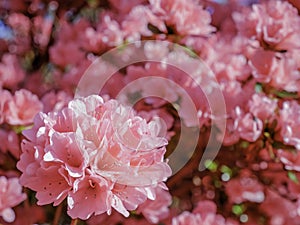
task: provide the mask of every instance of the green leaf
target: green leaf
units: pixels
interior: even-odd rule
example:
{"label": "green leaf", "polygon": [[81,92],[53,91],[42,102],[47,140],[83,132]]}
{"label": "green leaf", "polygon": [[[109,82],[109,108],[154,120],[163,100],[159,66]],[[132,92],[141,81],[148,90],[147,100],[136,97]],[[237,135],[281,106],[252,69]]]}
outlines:
{"label": "green leaf", "polygon": [[284,99],[288,98],[297,99],[299,97],[297,92],[289,92],[282,90],[273,90],[272,92],[277,96],[281,98],[285,98]]}
{"label": "green leaf", "polygon": [[18,126],[13,126],[12,129],[16,134],[21,134],[22,132],[23,131],[28,129],[32,127],[33,125],[26,126],[22,125]]}
{"label": "green leaf", "polygon": [[218,164],[212,160],[206,160],[204,164],[205,165],[205,169],[206,168],[212,172],[216,172],[218,168]]}
{"label": "green leaf", "polygon": [[214,185],[216,188],[220,188],[222,185],[222,184],[219,180],[215,179],[217,180],[214,180]]}
{"label": "green leaf", "polygon": [[288,175],[289,179],[296,183],[297,184],[299,184],[299,181],[295,173],[291,171],[288,171]]}
{"label": "green leaf", "polygon": [[270,138],[271,136],[272,135],[268,132],[265,132],[263,133],[266,138]]}
{"label": "green leaf", "polygon": [[232,174],[232,169],[229,167],[225,165],[222,165],[220,169],[220,170],[222,173],[226,173],[230,175],[231,178]]}
{"label": "green leaf", "polygon": [[256,93],[261,93],[263,91],[262,84],[260,83],[256,83],[255,85],[255,89]]}
{"label": "green leaf", "polygon": [[239,204],[237,205],[233,205],[232,207],[232,211],[235,215],[239,216],[245,212],[245,206],[243,204]]}
{"label": "green leaf", "polygon": [[189,47],[185,46],[180,46],[183,47],[187,54],[193,58],[197,58],[198,57],[196,53],[197,52],[192,51],[194,50]]}
{"label": "green leaf", "polygon": [[243,141],[240,143],[240,147],[243,148],[248,148],[249,146],[249,142],[245,141]]}

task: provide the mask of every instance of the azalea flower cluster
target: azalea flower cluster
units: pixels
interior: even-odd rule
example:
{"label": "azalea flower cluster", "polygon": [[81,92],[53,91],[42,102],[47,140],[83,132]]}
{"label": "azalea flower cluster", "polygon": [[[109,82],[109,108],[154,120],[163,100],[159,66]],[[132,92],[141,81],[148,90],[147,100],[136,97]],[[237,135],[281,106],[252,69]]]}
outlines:
{"label": "azalea flower cluster", "polygon": [[[196,224],[297,225],[300,219],[300,2],[295,0],[95,0],[77,1],[49,0],[0,0],[0,224],[57,224],[119,225],[144,224],[185,225]],[[98,92],[79,97],[80,83],[95,60],[114,48],[120,56],[113,59],[110,66],[116,71]],[[206,148],[213,130],[217,130],[222,133],[222,122],[226,124],[223,133],[214,138],[220,143],[219,153],[204,162],[204,171],[199,166],[203,154],[214,150]],[[139,55],[134,50],[139,43],[145,60],[136,62],[121,68],[116,68],[121,61]],[[225,103],[222,115],[214,113],[213,105],[224,99]],[[100,75],[106,68],[101,67],[92,72]],[[183,165],[172,174],[171,168],[179,164]],[[98,77],[92,81],[96,84],[103,79]],[[196,142],[192,152],[187,149]],[[182,139],[185,149],[179,149]],[[196,138],[189,134],[198,132]],[[137,43],[133,49],[131,43]]]}
{"label": "azalea flower cluster", "polygon": [[152,121],[148,123],[143,119],[134,115],[133,109],[119,105],[117,101],[111,100],[104,103],[100,96],[92,95],[86,98],[70,101],[68,106],[58,113],[38,114],[35,118],[33,127],[23,132],[27,139],[22,142],[22,154],[16,167],[23,173],[20,178],[21,184],[37,192],[38,205],[43,205],[51,203],[58,206],[67,196],[68,214],[73,218],[87,219],[93,214],[111,213],[112,207],[125,216],[129,216],[128,210],[134,210],[147,199],[155,200],[155,188],[166,188],[162,183],[172,174],[169,166],[165,163],[163,158],[165,151],[166,140],[158,135],[160,131],[159,123]]}

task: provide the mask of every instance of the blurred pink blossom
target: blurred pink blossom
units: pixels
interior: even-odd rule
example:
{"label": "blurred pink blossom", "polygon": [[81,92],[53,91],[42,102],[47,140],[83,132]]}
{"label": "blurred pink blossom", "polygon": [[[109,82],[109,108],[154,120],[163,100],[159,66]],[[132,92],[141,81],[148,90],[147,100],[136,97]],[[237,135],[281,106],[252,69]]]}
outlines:
{"label": "blurred pink blossom", "polygon": [[165,20],[168,26],[174,26],[176,32],[181,35],[200,35],[207,36],[216,29],[210,25],[211,21],[211,17],[208,11],[204,10],[202,6],[197,3],[199,2],[192,0],[183,1],[179,0],[150,0],[151,7],[153,12],[159,15],[163,19]]}
{"label": "blurred pink blossom", "polygon": [[285,143],[291,145],[295,146],[299,151],[300,149],[300,132],[299,128],[300,122],[300,105],[295,101],[285,101],[282,108],[280,112],[280,119],[279,124],[281,125],[281,129],[280,133],[282,138]]}
{"label": "blurred pink blossom", "polygon": [[43,103],[43,112],[47,113],[51,111],[59,111],[66,107],[68,103],[71,99],[71,96],[66,93],[67,92],[61,91],[60,91],[56,93],[53,91],[51,91],[47,93],[41,98],[41,102]]}
{"label": "blurred pink blossom", "polygon": [[157,188],[156,189],[156,199],[154,200],[149,200],[149,199],[139,206],[137,211],[142,213],[145,218],[151,223],[156,224],[161,220],[166,218],[169,214],[169,210],[168,206],[172,203],[172,198],[169,192],[160,187],[159,187]]}
{"label": "blurred pink blossom", "polygon": [[254,177],[250,177],[249,175],[249,171],[245,170],[246,171],[241,171],[241,175],[239,177],[231,179],[225,185],[227,195],[228,193],[229,201],[232,203],[236,204],[240,204],[246,201],[260,203],[264,201],[265,197],[263,186],[263,185],[259,183],[257,179]]}
{"label": "blurred pink blossom", "polygon": [[238,13],[233,13],[233,17],[237,25],[238,30],[244,35],[245,35],[251,39],[255,38],[260,41],[262,46],[270,47],[277,50],[289,50],[300,47],[300,36],[299,31],[300,19],[296,8],[286,1],[279,1],[266,1],[262,3],[252,5],[252,9],[248,8],[242,12]]}
{"label": "blurred pink blossom", "polygon": [[0,89],[0,97],[1,95],[0,102],[0,124],[1,124],[5,121],[6,115],[8,104],[11,100],[12,102],[12,96],[10,92],[9,91]]}
{"label": "blurred pink blossom", "polygon": [[9,48],[10,53],[15,54],[22,55],[26,53],[28,51],[30,51],[31,43],[30,30],[32,25],[30,20],[28,17],[21,13],[10,13],[7,19],[7,23],[14,29],[13,41]]}
{"label": "blurred pink blossom", "polygon": [[19,183],[19,182],[18,178],[11,178],[7,179],[5,176],[1,176],[0,179],[0,188],[1,186],[0,193],[0,215],[4,220],[5,221],[9,223],[13,222],[15,219],[15,213],[12,207],[16,206],[26,199],[26,194],[22,193],[22,187]]}
{"label": "blurred pink blossom", "polygon": [[39,100],[37,96],[33,94],[29,91],[25,89],[21,89],[17,91],[16,91],[13,97],[12,96],[12,100],[7,103],[7,109],[5,113],[6,117],[6,121],[8,124],[15,125],[27,125],[32,123],[34,117],[38,112],[42,111],[43,107],[42,103]]}
{"label": "blurred pink blossom", "polygon": [[248,104],[249,108],[249,111],[256,117],[263,121],[266,121],[271,118],[274,117],[274,113],[278,106],[277,105],[277,99],[272,99],[268,97],[263,94],[256,94],[258,93],[254,94]]}
{"label": "blurred pink blossom", "polygon": [[238,106],[236,106],[229,114],[227,120],[225,135],[223,142],[224,145],[230,145],[235,143],[239,141],[240,138],[244,139],[250,142],[253,142],[257,140],[261,134],[263,129],[263,125],[262,121],[258,118],[256,118],[250,113],[246,113]]}
{"label": "blurred pink blossom", "polygon": [[172,221],[172,225],[204,225],[208,224],[219,225],[236,225],[238,224],[234,222],[229,220],[227,222],[225,219],[222,215],[218,214],[217,213],[217,208],[214,202],[205,200],[204,201],[200,201],[196,208],[194,209],[192,213],[187,211],[185,211],[181,214],[178,216],[173,218]]}
{"label": "blurred pink blossom", "polygon": [[56,44],[51,47],[49,51],[50,55],[50,60],[55,64],[63,68],[69,65],[73,65],[79,62],[84,59],[84,53],[79,47],[77,43],[75,42],[70,41],[66,43],[61,41],[57,41]]}
{"label": "blurred pink blossom", "polygon": [[270,83],[270,85],[280,90],[285,90],[291,92],[295,92],[299,91],[299,85],[300,73],[298,70],[298,66],[296,61],[294,60],[293,55],[287,54],[289,53],[283,54],[277,53],[270,51],[261,50],[257,50],[250,58],[250,65],[253,70],[253,75],[255,79],[259,82],[266,83]]}
{"label": "blurred pink blossom", "polygon": [[110,4],[113,4],[111,5],[123,14],[126,14],[133,8],[137,5],[141,5],[143,3],[147,1],[145,0],[132,0],[129,2],[126,0],[109,0]]}
{"label": "blurred pink blossom", "polygon": [[38,16],[33,19],[33,23],[34,37],[34,41],[40,48],[44,50],[47,46],[49,43],[51,36],[52,28],[54,19],[53,16],[49,16],[44,18],[42,16]]}
{"label": "blurred pink blossom", "polygon": [[7,53],[2,56],[2,61],[0,64],[0,84],[1,88],[3,86],[8,88],[15,89],[20,82],[25,78],[25,73],[20,64],[19,60],[16,55]]}
{"label": "blurred pink blossom", "polygon": [[296,224],[299,220],[299,215],[297,215],[297,206],[287,199],[284,198],[275,191],[270,188],[269,187],[266,191],[266,199],[259,205],[260,209],[268,215],[270,219],[269,222],[270,225],[279,225],[292,224]]}
{"label": "blurred pink blossom", "polygon": [[102,22],[100,26],[99,24],[98,30],[102,33],[100,35],[102,42],[108,45],[109,46],[117,46],[122,44],[123,43],[124,35],[122,31],[119,23],[115,20],[108,14],[104,14],[102,17],[103,24]]}
{"label": "blurred pink blossom", "polygon": [[0,130],[0,144],[1,142],[0,150],[5,153],[9,152],[17,159],[19,159],[20,151],[20,143],[18,135],[13,131],[8,131],[1,129]]}
{"label": "blurred pink blossom", "polygon": [[238,130],[241,138],[242,138],[250,142],[253,142],[257,140],[262,133],[263,129],[263,123],[259,118],[255,118],[251,113],[245,113],[240,119],[238,123]]}
{"label": "blurred pink blossom", "polygon": [[86,57],[81,45],[85,39],[86,40],[84,31],[89,27],[89,22],[84,19],[80,19],[73,23],[70,23],[63,19],[61,19],[59,28],[56,36],[56,40],[55,44],[50,47],[49,51],[50,57],[50,61],[55,64],[63,68],[69,65],[75,65],[81,62]]}
{"label": "blurred pink blossom", "polygon": [[148,28],[149,23],[150,24],[158,28],[160,31],[165,32],[167,31],[166,25],[164,23],[163,19],[153,14],[149,7],[144,6],[140,5],[135,7],[131,10],[129,14],[122,23],[122,26],[124,34],[125,35],[127,40],[131,41],[136,40],[140,40],[142,35],[143,36],[150,36],[154,33]]}
{"label": "blurred pink blossom", "polygon": [[294,151],[290,151],[279,149],[277,153],[277,155],[282,163],[285,165],[285,169],[290,170],[300,171],[300,155],[298,151],[297,150],[293,152]]}
{"label": "blurred pink blossom", "polygon": [[97,52],[101,52],[105,49],[105,45],[102,39],[102,34],[98,31],[91,27],[87,27],[80,38],[80,43],[79,43],[85,51],[89,51],[99,53]]}
{"label": "blurred pink blossom", "polygon": [[257,50],[252,56],[250,59],[250,65],[253,70],[253,75],[255,79],[259,82],[268,83],[272,80],[272,75],[277,66],[277,61],[275,57],[276,53],[271,51]]}

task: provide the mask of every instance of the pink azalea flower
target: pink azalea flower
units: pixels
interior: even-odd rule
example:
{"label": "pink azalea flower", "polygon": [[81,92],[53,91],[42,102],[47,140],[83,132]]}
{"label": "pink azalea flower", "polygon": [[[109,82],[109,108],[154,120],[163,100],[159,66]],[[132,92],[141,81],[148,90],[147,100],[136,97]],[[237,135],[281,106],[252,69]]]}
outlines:
{"label": "pink azalea flower", "polygon": [[85,53],[82,48],[78,43],[82,43],[83,40],[85,40],[85,30],[89,27],[89,23],[84,19],[80,19],[73,23],[68,22],[63,19],[61,19],[59,28],[57,33],[56,40],[55,44],[50,47],[49,51],[50,57],[50,61],[55,64],[63,68],[69,65],[75,65],[81,62],[85,57]]}
{"label": "pink azalea flower", "polygon": [[66,43],[61,41],[57,41],[56,44],[51,47],[49,51],[50,55],[50,60],[55,64],[63,68],[69,65],[73,65],[79,62],[84,59],[85,56],[83,51],[81,50],[76,42],[72,41]]}
{"label": "pink azalea flower", "polygon": [[268,83],[272,86],[281,90],[285,90],[291,92],[295,92],[299,91],[299,85],[300,73],[298,69],[297,61],[293,57],[293,55],[289,53],[283,54],[270,51],[261,50],[257,50],[250,58],[250,65],[253,70],[253,75],[255,79],[259,82]]}
{"label": "pink azalea flower", "polygon": [[159,14],[165,20],[167,25],[171,26],[175,26],[177,32],[182,35],[202,35],[207,36],[216,29],[210,25],[211,21],[211,17],[208,11],[204,10],[202,6],[197,3],[197,1],[190,0],[186,1],[177,0],[173,1],[169,0],[150,0],[153,12]]}
{"label": "pink azalea flower", "polygon": [[43,149],[40,147],[34,146],[31,142],[24,140],[23,141],[21,145],[22,149],[22,153],[20,157],[20,159],[17,165],[18,169],[22,171],[23,173],[21,177],[20,178],[20,182],[23,186],[27,186],[31,185],[33,181],[37,180],[37,171],[40,167],[40,164],[42,160]]}
{"label": "pink azalea flower", "polygon": [[18,83],[19,83],[24,80],[25,74],[23,69],[22,69],[18,59],[16,55],[7,53],[2,56],[2,61],[0,64],[0,86],[2,86],[10,88],[15,89]]}
{"label": "pink azalea flower", "polygon": [[31,38],[30,34],[31,24],[30,18],[21,13],[10,13],[8,16],[7,20],[7,24],[11,26],[13,29],[14,33],[13,37],[13,41],[10,45],[10,52],[14,54],[24,54],[30,50],[31,46]]}
{"label": "pink azalea flower", "polygon": [[38,97],[25,89],[21,89],[21,90],[16,91],[12,99],[12,100],[7,103],[7,109],[5,113],[6,117],[6,122],[12,125],[27,125],[32,123],[34,117],[38,112],[42,111],[43,107],[42,103],[39,101]]}
{"label": "pink azalea flower", "polygon": [[203,215],[207,215],[211,213],[215,213],[214,214],[217,212],[217,208],[216,204],[212,201],[208,200],[203,200],[198,202],[196,207],[194,208],[193,213],[198,213]]}
{"label": "pink azalea flower", "polygon": [[[144,97],[146,103],[151,105],[155,108],[158,108],[164,105],[168,102],[178,105],[178,111],[179,115],[183,120],[186,126],[197,126],[198,118],[202,124],[208,121],[207,109],[204,94],[192,79],[181,71],[170,66],[164,68],[163,65],[155,63],[147,63],[145,67],[137,66],[131,66],[127,68],[127,74],[124,78],[125,82],[129,84],[134,81],[134,83],[126,87],[126,91],[120,96],[122,101],[131,103],[136,101],[135,97]],[[183,52],[178,52],[178,54],[170,54],[165,57],[170,57],[169,61],[175,64],[177,63],[186,68],[195,79],[199,78],[200,65],[195,61],[190,62],[187,54]],[[191,104],[195,104],[195,110],[193,111],[190,106]],[[138,79],[143,77],[147,78],[147,82]],[[167,53],[163,47],[167,47],[163,45],[160,47],[162,51]],[[191,101],[188,101],[187,97],[191,97]],[[161,78],[162,82],[156,82]],[[199,111],[198,115],[192,115],[198,113],[196,112]],[[153,46],[153,48],[161,46]],[[158,57],[162,57],[161,53]],[[151,51],[145,50],[149,53]]]}
{"label": "pink azalea flower", "polygon": [[245,107],[247,104],[252,95],[256,92],[254,88],[255,82],[252,81],[247,83],[248,84],[244,85],[242,83],[235,80],[226,81],[226,80],[220,82],[220,86],[223,93],[226,105],[226,113],[231,114],[234,110],[235,112],[238,106],[239,110],[245,111]]}
{"label": "pink azalea flower", "polygon": [[200,214],[194,214],[190,212],[184,211],[186,212],[184,212],[178,216],[173,218],[172,221],[172,225],[192,225],[199,224],[199,225],[203,224],[203,222]]}
{"label": "pink azalea flower", "polygon": [[247,201],[259,203],[263,202],[265,198],[264,190],[263,189],[263,185],[259,183],[255,177],[249,177],[249,171],[245,170],[247,171],[242,171],[240,177],[229,180],[225,185],[227,194],[231,203],[238,204]]}
{"label": "pink azalea flower", "polygon": [[[36,71],[28,75],[24,81],[24,85],[23,88],[26,89],[39,96],[43,96],[44,95],[54,87],[50,84],[52,83],[47,83],[45,82],[45,78],[42,72],[43,71]],[[53,71],[53,75],[55,75],[55,71]]]}
{"label": "pink azalea flower", "polygon": [[277,67],[273,74],[272,73],[272,78],[271,83],[270,81],[271,86],[275,87],[281,90],[284,90],[290,92],[296,92],[300,91],[300,75],[299,66],[293,57],[288,53],[281,55],[278,56],[278,60]]}
{"label": "pink azalea flower", "polygon": [[0,215],[4,220],[5,221],[9,223],[13,222],[15,219],[15,213],[12,208],[13,207],[19,204],[26,199],[26,194],[22,193],[22,187],[19,183],[19,182],[18,178],[11,178],[7,179],[5,176],[1,176],[0,179]]}
{"label": "pink azalea flower", "polygon": [[[36,197],[38,200],[37,205],[43,205],[53,203],[54,207],[55,206],[59,205],[67,196],[69,190],[71,190],[72,178],[68,176],[68,171],[64,168],[58,163],[50,163],[45,167],[36,168],[35,167],[36,171],[30,171],[34,173],[33,177],[28,180],[28,183],[23,182],[24,179],[20,179],[21,184],[28,187],[33,190],[37,191]],[[33,167],[29,169],[34,169]]]}
{"label": "pink azalea flower", "polygon": [[109,15],[107,14],[105,14],[102,18],[103,22],[98,28],[101,33],[101,38],[103,43],[107,44],[109,46],[117,46],[123,43],[124,35],[121,29],[120,24]]}
{"label": "pink azalea flower", "polygon": [[288,151],[280,149],[279,151],[278,149],[277,155],[282,163],[285,165],[285,169],[290,170],[300,171],[300,155],[298,151],[292,152],[293,151]]}
{"label": "pink azalea flower", "polygon": [[153,35],[153,33],[148,27],[149,23],[150,24],[156,27],[163,32],[166,32],[167,30],[163,20],[157,16],[153,14],[153,13],[149,8],[149,7],[144,6],[140,5],[135,7],[131,10],[129,14],[122,23],[122,29],[126,37],[129,41],[137,40],[141,40],[141,36],[149,36]]}
{"label": "pink azalea flower", "polygon": [[23,171],[20,180],[23,185],[37,192],[38,205],[53,203],[58,206],[66,197],[68,201],[68,214],[73,218],[87,219],[93,214],[98,215],[106,212],[110,215],[112,208],[128,217],[128,210],[133,210],[148,199],[154,200],[156,196],[155,191],[157,186],[171,175],[171,170],[164,160],[165,146],[167,142],[165,138],[158,136],[160,129],[160,124],[154,120],[149,122],[137,116],[131,108],[122,106],[115,100],[104,101],[100,96],[93,95],[88,97],[73,100],[60,112],[40,113],[35,118],[33,127],[22,134],[29,140],[23,140],[22,147],[23,152],[17,165],[18,169]]}
{"label": "pink azalea flower", "polygon": [[103,51],[106,47],[103,41],[102,42],[102,37],[99,31],[98,31],[91,27],[87,27],[89,28],[86,28],[81,38],[80,39],[80,44],[85,51],[93,52],[98,53]]}
{"label": "pink azalea flower", "polygon": [[71,99],[71,96],[66,93],[67,92],[61,91],[60,91],[56,93],[53,91],[51,91],[47,93],[41,98],[41,102],[43,103],[43,110],[46,114],[47,113],[51,111],[60,111],[65,107],[66,107],[68,103]]}
{"label": "pink azalea flower", "polygon": [[215,74],[216,78],[221,82],[226,81],[243,81],[247,79],[251,74],[251,70],[248,64],[247,59],[247,41],[249,40],[242,36],[235,36],[228,38],[221,35],[215,35],[211,36],[208,40],[195,40],[193,44],[192,37],[187,40],[187,44],[192,43],[193,49],[197,48],[197,44],[200,45],[198,51],[201,52],[201,56],[209,66]]}
{"label": "pink azalea flower", "polygon": [[271,81],[273,72],[276,69],[277,63],[275,56],[275,52],[270,51],[258,50],[251,56],[250,61],[250,66],[252,67],[253,71],[252,75],[253,75],[255,79],[259,82],[268,83]]}
{"label": "pink azalea flower", "polygon": [[110,4],[111,3],[114,8],[119,9],[117,10],[123,14],[125,14],[129,13],[129,11],[137,5],[141,4],[146,1],[144,0],[133,0],[129,2],[126,0],[109,0]]}
{"label": "pink azalea flower", "polygon": [[11,101],[12,101],[12,96],[10,92],[9,91],[0,89],[0,97],[1,95],[0,102],[0,124],[2,124],[5,120],[7,108],[8,103]]}
{"label": "pink azalea flower", "polygon": [[174,124],[174,117],[167,112],[165,108],[161,108],[149,111],[143,111],[143,110],[142,106],[141,108],[137,108],[138,114],[140,116],[144,118],[148,121],[159,119],[161,124],[161,129],[159,133],[160,136],[164,136],[165,137],[169,140],[171,139],[171,137],[175,135],[175,131],[171,131],[171,129]]}
{"label": "pink azalea flower", "polygon": [[300,105],[295,101],[286,101],[283,103],[283,107],[280,112],[280,121],[281,129],[280,133],[282,138],[285,143],[291,145],[295,146],[299,151],[300,149],[300,132],[299,128],[300,122]]}
{"label": "pink azalea flower", "polygon": [[109,201],[114,201],[113,196],[110,190],[109,184],[107,180],[99,176],[95,176],[91,175],[84,178],[80,180],[76,180],[74,184],[75,187],[73,192],[70,192],[68,199],[68,204],[69,208],[68,213],[72,218],[78,217],[82,219],[87,219],[93,214],[98,215],[106,212],[110,210],[109,205],[110,205]]}
{"label": "pink azalea flower", "polygon": [[12,27],[19,30],[17,31],[25,35],[26,33],[27,35],[30,31],[31,25],[30,19],[28,17],[21,13],[12,13],[11,15],[10,13],[8,20],[8,24]]}
{"label": "pink azalea flower", "polygon": [[238,123],[238,130],[240,134],[240,137],[250,142],[253,142],[257,140],[260,136],[263,130],[263,123],[259,118],[255,118],[252,114],[248,113],[241,117]]}
{"label": "pink azalea flower", "polygon": [[226,111],[229,112],[233,111],[238,106],[240,106],[241,107],[244,100],[243,92],[242,84],[240,82],[236,81],[231,81],[227,82],[221,82],[220,86],[221,86],[223,94],[225,99],[226,105]]}
{"label": "pink azalea flower", "polygon": [[272,99],[262,94],[254,94],[249,102],[249,111],[256,117],[263,121],[265,121],[273,116],[274,113],[277,108],[277,101],[276,99]]}
{"label": "pink azalea flower", "polygon": [[34,42],[39,45],[41,49],[45,49],[50,41],[53,23],[54,21],[54,17],[52,16],[48,16],[44,18],[42,16],[38,16],[33,19],[34,33]]}
{"label": "pink azalea flower", "polygon": [[269,187],[266,191],[266,199],[259,206],[259,207],[263,213],[264,212],[270,219],[268,224],[274,225],[278,225],[278,224],[282,225],[287,224],[296,224],[299,220],[299,215],[297,215],[297,205],[292,203],[291,201],[283,197],[278,193],[270,188]]}
{"label": "pink azalea flower", "polygon": [[225,136],[223,142],[224,145],[231,145],[237,142],[241,138],[246,140],[250,142],[254,142],[255,141],[259,138],[261,134],[263,129],[263,125],[262,121],[258,118],[256,118],[250,113],[246,113],[238,106],[236,106],[230,113],[228,116],[226,128],[225,132]]}
{"label": "pink azalea flower", "polygon": [[172,225],[204,225],[208,224],[219,225],[236,225],[237,223],[229,221],[230,220],[226,221],[224,217],[216,212],[217,209],[215,203],[210,201],[202,201],[204,202],[199,202],[198,206],[194,209],[192,213],[187,211],[185,211],[181,214],[178,216],[173,218],[172,221]]}
{"label": "pink azalea flower", "polygon": [[82,76],[91,64],[92,62],[92,58],[91,60],[83,58],[82,60],[75,65],[72,65],[68,71],[64,73],[60,74],[56,74],[58,75],[54,78],[55,81],[61,88],[63,90],[71,95],[73,95],[73,90],[77,87],[78,83]]}
{"label": "pink azalea flower", "polygon": [[0,130],[0,144],[1,142],[0,150],[5,153],[10,152],[14,157],[18,159],[20,154],[20,147],[19,138],[17,134],[13,131],[8,131],[1,129]]}
{"label": "pink azalea flower", "polygon": [[156,199],[154,200],[149,200],[149,199],[142,204],[138,207],[138,212],[141,212],[146,219],[151,223],[156,224],[161,220],[166,218],[169,214],[169,210],[168,206],[172,203],[172,198],[168,191],[167,191],[160,187],[159,186],[156,190]]}
{"label": "pink azalea flower", "polygon": [[64,18],[60,18],[59,25],[59,32],[56,33],[57,42],[64,42],[62,43],[74,42],[79,41],[84,33],[83,31],[90,26],[89,22],[85,19],[84,18],[80,18],[72,23],[73,22],[69,22],[63,17]]}
{"label": "pink azalea flower", "polygon": [[266,45],[278,50],[289,50],[295,48],[300,48],[300,39],[299,30],[300,20],[297,9],[295,8],[289,3],[285,1],[267,1],[260,4],[254,4],[251,10],[247,9],[240,13],[234,13],[233,17],[237,25],[238,30],[243,34],[250,38],[254,38],[261,42],[262,47]]}
{"label": "pink azalea flower", "polygon": [[235,118],[228,118],[226,122],[226,128],[223,140],[220,141],[222,141],[224,146],[229,146],[238,142],[240,138],[239,133],[237,130],[237,122]]}

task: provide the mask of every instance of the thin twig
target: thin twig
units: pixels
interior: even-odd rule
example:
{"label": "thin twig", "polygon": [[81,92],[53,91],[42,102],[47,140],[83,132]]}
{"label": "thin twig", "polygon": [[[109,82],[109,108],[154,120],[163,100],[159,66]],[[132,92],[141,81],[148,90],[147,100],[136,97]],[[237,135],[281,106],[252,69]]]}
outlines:
{"label": "thin twig", "polygon": [[53,225],[58,225],[59,223],[60,218],[62,213],[63,204],[60,204],[56,209],[54,218]]}
{"label": "thin twig", "polygon": [[78,219],[72,219],[71,224],[69,225],[77,225]]}

